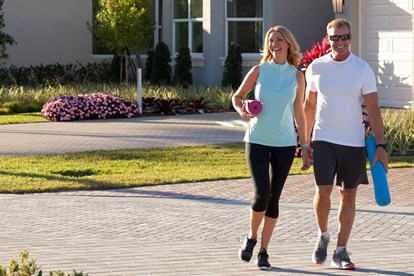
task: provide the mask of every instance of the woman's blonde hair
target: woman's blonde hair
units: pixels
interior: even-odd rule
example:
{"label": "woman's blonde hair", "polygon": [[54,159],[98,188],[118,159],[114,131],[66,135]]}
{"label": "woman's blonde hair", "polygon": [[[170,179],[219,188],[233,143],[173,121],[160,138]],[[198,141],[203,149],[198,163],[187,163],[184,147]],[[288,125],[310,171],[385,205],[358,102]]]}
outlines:
{"label": "woman's blonde hair", "polygon": [[287,60],[289,64],[295,67],[299,66],[302,56],[299,45],[296,40],[292,33],[284,26],[279,25],[270,28],[267,32],[265,38],[263,51],[261,51],[262,55],[261,63],[268,62],[272,60],[273,56],[269,48],[269,38],[272,33],[277,31],[282,35],[289,45]]}

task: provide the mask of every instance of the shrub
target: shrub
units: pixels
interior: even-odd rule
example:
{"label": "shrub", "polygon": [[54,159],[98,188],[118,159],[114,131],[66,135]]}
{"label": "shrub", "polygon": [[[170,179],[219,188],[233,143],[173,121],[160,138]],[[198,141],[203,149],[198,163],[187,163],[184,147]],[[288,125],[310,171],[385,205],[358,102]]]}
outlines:
{"label": "shrub", "polygon": [[185,101],[178,99],[160,99],[155,102],[155,104],[156,112],[162,115],[176,115],[185,111],[185,107],[183,107],[183,105]]}
{"label": "shrub", "polygon": [[225,111],[228,111],[232,109],[233,108],[232,101],[232,91],[226,90],[219,90],[218,95],[218,99],[220,107]]}
{"label": "shrub", "polygon": [[111,82],[119,82],[120,78],[121,70],[120,71],[122,57],[121,57],[118,55],[114,54],[113,59],[112,59],[109,71],[109,79],[107,79]]}
{"label": "shrub", "polygon": [[204,99],[206,98],[203,97],[198,98],[192,99],[190,103],[189,104],[189,110],[193,112],[197,112],[202,114],[209,110],[209,104],[210,102]]}
{"label": "shrub", "polygon": [[158,42],[154,52],[153,60],[153,64],[151,72],[151,83],[157,85],[165,85],[171,83],[171,66],[170,64],[171,60],[171,56],[169,48],[165,42],[161,41]]}
{"label": "shrub", "polygon": [[8,270],[5,266],[0,265],[0,276],[15,275],[29,276],[34,275],[42,275],[42,273],[40,269],[36,263],[36,260],[33,259],[28,262],[29,252],[26,250],[24,250],[20,253],[21,257],[21,261],[19,264],[15,258],[12,258],[10,261]]}
{"label": "shrub", "polygon": [[48,101],[43,107],[41,111],[43,116],[49,120],[54,121],[65,121],[89,119],[100,119],[121,118],[125,117],[130,118],[138,115],[138,106],[130,101],[126,101],[122,98],[110,94],[100,93],[95,93],[95,94],[72,96],[58,96]]}
{"label": "shrub", "polygon": [[230,45],[227,56],[225,62],[223,75],[222,86],[230,86],[234,89],[237,89],[240,85],[242,81],[242,59],[240,46],[236,45],[232,42]]}
{"label": "shrub", "polygon": [[0,70],[0,83],[4,86],[12,85],[11,84],[11,80],[9,74],[9,70],[7,68],[3,67],[1,67]]}
{"label": "shrub", "polygon": [[39,110],[37,106],[33,103],[26,103],[19,101],[13,101],[9,102],[3,103],[2,110],[8,114],[27,113],[32,112],[36,112]]}
{"label": "shrub", "polygon": [[[414,154],[414,110],[394,109],[387,109],[383,112],[384,130],[384,139],[387,145],[388,151],[390,155],[401,155]],[[363,122],[367,136],[373,133],[369,123],[369,117],[367,113],[363,111]]]}
{"label": "shrub", "polygon": [[33,86],[35,85],[35,81],[34,79],[32,70],[30,68],[22,67],[18,67],[14,65],[11,65],[9,69],[9,73],[10,83],[15,85],[18,86]]}
{"label": "shrub", "polygon": [[155,97],[143,97],[142,100],[142,108],[144,113],[150,113],[156,111],[154,106],[156,101]]}
{"label": "shrub", "polygon": [[192,71],[191,73],[192,66],[192,62],[191,58],[190,49],[186,46],[182,46],[176,58],[176,62],[174,76],[174,84],[178,86],[180,86],[184,88],[188,88],[193,82]]}
{"label": "shrub", "polygon": [[[19,264],[16,259],[12,258],[9,264],[9,269],[2,265],[0,265],[0,276],[30,276],[35,275],[40,276],[43,274],[39,267],[36,263],[36,260],[32,259],[33,260],[28,261],[29,253],[27,250],[23,250],[20,254],[21,260]],[[51,271],[49,275],[52,276],[70,276],[70,274],[67,274],[60,270],[58,271]],[[89,275],[82,272],[78,272],[74,269],[74,276],[87,276]]]}
{"label": "shrub", "polygon": [[3,86],[18,86],[33,87],[55,85],[63,85],[71,83],[83,83],[87,82],[102,83],[114,82],[119,79],[119,57],[115,57],[112,62],[112,63],[105,61],[83,64],[70,64],[62,65],[58,63],[45,65],[41,64],[36,66],[24,67],[19,67],[12,65],[8,68],[0,68],[0,80]]}
{"label": "shrub", "polygon": [[151,75],[153,64],[154,50],[151,50],[151,49],[147,51],[147,58],[145,63],[145,67],[144,71],[143,78],[145,81],[151,81]]}
{"label": "shrub", "polygon": [[388,151],[392,154],[402,154],[400,155],[414,154],[414,109],[409,110],[397,109],[387,109],[383,114],[385,130],[385,134],[384,137],[388,147]]}

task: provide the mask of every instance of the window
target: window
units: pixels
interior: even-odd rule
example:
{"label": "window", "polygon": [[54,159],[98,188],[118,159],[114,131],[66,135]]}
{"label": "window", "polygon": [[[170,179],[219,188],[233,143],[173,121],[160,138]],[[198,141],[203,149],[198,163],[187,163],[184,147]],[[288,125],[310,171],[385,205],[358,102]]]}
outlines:
{"label": "window", "polygon": [[226,47],[226,51],[231,43],[239,44],[242,53],[252,53],[257,54],[262,49],[263,43],[263,0],[227,0],[226,11],[226,20],[227,24],[226,29],[227,36]]}
{"label": "window", "polygon": [[203,35],[202,0],[175,0],[174,3],[174,24],[173,28],[174,32],[174,47],[173,52],[177,53],[182,45],[187,45],[191,53],[203,53]]}

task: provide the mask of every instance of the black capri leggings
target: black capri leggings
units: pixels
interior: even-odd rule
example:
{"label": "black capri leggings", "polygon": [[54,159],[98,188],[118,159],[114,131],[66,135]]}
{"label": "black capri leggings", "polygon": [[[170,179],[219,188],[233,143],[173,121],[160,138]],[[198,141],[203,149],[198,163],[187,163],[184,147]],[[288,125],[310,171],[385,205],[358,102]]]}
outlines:
{"label": "black capri leggings", "polygon": [[278,218],[279,214],[279,201],[282,190],[294,159],[296,147],[294,146],[282,147],[275,147],[249,143],[245,143],[246,158],[251,175],[255,190],[255,195],[252,202],[251,207],[254,211],[259,212],[266,211],[265,216],[273,218]]}

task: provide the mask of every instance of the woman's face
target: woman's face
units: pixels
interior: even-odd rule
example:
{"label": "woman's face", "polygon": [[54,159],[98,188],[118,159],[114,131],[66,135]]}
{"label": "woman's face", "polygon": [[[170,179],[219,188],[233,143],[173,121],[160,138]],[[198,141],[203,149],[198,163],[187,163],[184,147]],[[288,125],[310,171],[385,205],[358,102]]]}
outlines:
{"label": "woman's face", "polygon": [[279,58],[280,59],[286,59],[287,57],[289,46],[288,42],[285,39],[282,34],[278,31],[273,31],[269,36],[269,44],[268,46],[269,50],[273,57],[273,59]]}

